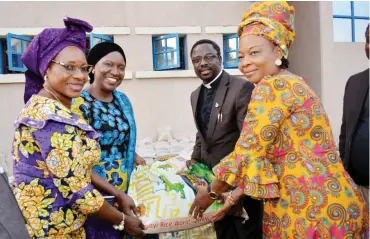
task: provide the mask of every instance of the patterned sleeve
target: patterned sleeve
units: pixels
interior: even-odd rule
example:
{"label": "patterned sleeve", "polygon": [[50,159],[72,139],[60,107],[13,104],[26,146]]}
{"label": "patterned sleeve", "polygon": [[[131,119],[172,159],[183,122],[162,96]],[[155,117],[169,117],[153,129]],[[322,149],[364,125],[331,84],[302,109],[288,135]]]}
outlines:
{"label": "patterned sleeve", "polygon": [[257,199],[272,198],[276,198],[280,196],[278,182],[278,178],[274,170],[274,165],[272,160],[276,154],[274,145],[278,139],[282,122],[288,117],[295,98],[294,94],[287,82],[278,78],[269,79],[261,81],[255,89],[252,94],[250,103],[248,107],[248,112],[244,122],[242,131],[233,152],[227,156],[213,169],[218,179],[227,183],[233,186],[239,186],[243,189],[245,194]]}
{"label": "patterned sleeve", "polygon": [[103,204],[104,200],[100,193],[94,188],[91,182],[91,176],[92,168],[99,158],[100,152],[96,141],[86,136],[83,130],[76,127],[55,122],[49,122],[45,127],[34,132],[32,135],[39,148],[39,151],[43,160],[38,163],[47,173],[52,180],[53,184],[72,208],[79,211],[84,214],[91,214],[97,212]]}
{"label": "patterned sleeve", "polygon": [[89,111],[87,102],[82,98],[84,97],[80,97],[73,99],[73,101],[71,107],[71,111],[75,114],[84,119],[87,121],[88,121],[89,117]]}

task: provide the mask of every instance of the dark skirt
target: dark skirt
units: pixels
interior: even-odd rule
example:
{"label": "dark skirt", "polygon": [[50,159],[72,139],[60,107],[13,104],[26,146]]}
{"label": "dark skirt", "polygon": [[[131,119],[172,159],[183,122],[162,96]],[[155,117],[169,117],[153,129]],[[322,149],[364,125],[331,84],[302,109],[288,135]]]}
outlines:
{"label": "dark skirt", "polygon": [[87,239],[122,239],[124,236],[124,232],[119,231],[114,229],[112,224],[110,222],[103,220],[101,220],[95,217],[88,217],[86,222],[84,226],[86,233],[86,235]]}

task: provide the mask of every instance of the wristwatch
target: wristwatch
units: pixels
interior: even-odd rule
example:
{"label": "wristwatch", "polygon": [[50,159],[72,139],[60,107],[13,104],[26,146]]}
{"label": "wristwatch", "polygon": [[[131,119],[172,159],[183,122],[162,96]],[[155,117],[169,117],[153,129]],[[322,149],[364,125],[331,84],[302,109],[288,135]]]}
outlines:
{"label": "wristwatch", "polygon": [[219,199],[219,195],[213,191],[211,191],[211,186],[209,183],[207,188],[209,197],[213,200],[215,200]]}

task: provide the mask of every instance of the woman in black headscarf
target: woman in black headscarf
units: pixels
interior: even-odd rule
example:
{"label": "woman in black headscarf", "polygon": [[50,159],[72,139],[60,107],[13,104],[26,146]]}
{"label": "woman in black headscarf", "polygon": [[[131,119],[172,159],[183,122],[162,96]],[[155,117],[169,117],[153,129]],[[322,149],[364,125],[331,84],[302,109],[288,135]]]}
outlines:
{"label": "woman in black headscarf", "polygon": [[[103,42],[93,47],[88,56],[88,63],[94,66],[94,70],[90,74],[90,81],[91,85],[81,92],[81,97],[76,100],[73,106],[74,111],[84,117],[88,122],[100,135],[99,141],[102,151],[100,162],[94,166],[94,172],[92,178],[94,185],[100,190],[102,194],[113,196],[119,207],[125,214],[132,214],[136,211],[134,201],[126,194],[129,179],[135,163],[138,164],[145,164],[144,160],[136,154],[135,150],[136,138],[136,127],[131,103],[127,96],[123,93],[116,90],[124,78],[126,66],[126,57],[121,47],[115,43],[109,42]],[[90,218],[86,225],[86,229],[87,233],[90,238],[113,238],[114,231],[109,223]]]}

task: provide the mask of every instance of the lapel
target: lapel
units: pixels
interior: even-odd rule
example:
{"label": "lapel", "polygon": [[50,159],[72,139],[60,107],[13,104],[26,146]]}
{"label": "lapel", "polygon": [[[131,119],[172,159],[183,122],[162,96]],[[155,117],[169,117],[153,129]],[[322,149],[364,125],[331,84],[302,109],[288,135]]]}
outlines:
{"label": "lapel", "polygon": [[205,139],[200,130],[197,120],[197,108],[199,97],[200,92],[202,85],[198,87],[194,92],[191,99],[193,115],[195,124],[198,132],[199,132],[199,136],[202,138],[203,142]]}
{"label": "lapel", "polygon": [[[197,113],[197,108],[199,97],[201,86],[199,86],[194,92],[191,99],[192,103],[192,108],[194,119],[196,119]],[[196,124],[198,125],[197,122]]]}
{"label": "lapel", "polygon": [[[369,70],[365,71],[363,73],[357,77],[360,77],[360,84],[357,85],[357,89],[356,94],[354,97],[356,97],[355,103],[356,101],[356,107],[355,105],[354,110],[352,116],[354,120],[353,122],[357,122],[354,124],[357,124],[358,120],[360,116],[366,95],[367,92],[369,88]],[[357,126],[355,125],[354,125],[355,128]]]}
{"label": "lapel", "polygon": [[[218,120],[218,113],[222,113],[222,109],[224,102],[225,97],[228,89],[229,79],[230,76],[227,72],[223,71],[221,80],[214,100],[210,117],[208,127],[206,139],[207,139],[207,142],[211,142],[212,137]],[[219,105],[217,108],[215,107],[216,103]]]}

